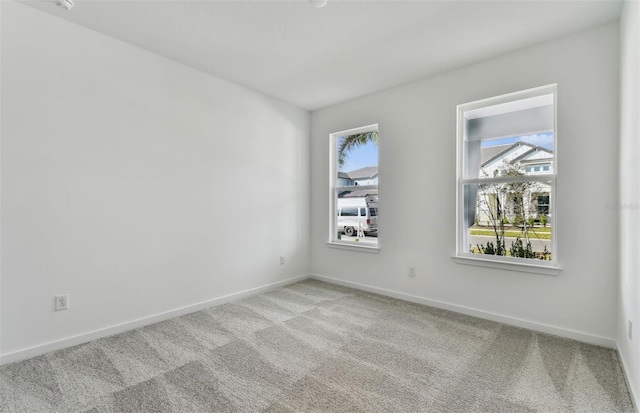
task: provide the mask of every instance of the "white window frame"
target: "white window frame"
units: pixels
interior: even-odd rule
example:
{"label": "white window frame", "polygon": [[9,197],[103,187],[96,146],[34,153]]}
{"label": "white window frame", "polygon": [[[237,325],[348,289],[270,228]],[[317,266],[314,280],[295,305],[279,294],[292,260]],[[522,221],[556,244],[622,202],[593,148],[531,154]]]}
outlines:
{"label": "white window frame", "polygon": [[[453,258],[458,263],[509,270],[554,275],[559,273],[561,269],[558,263],[558,219],[556,199],[557,189],[557,161],[558,157],[557,146],[557,84],[553,84],[463,104],[457,106],[457,172],[456,209],[457,213],[456,222],[456,254]],[[465,154],[467,139],[465,116],[465,112],[545,95],[553,95],[553,120],[554,154],[552,162],[552,173],[533,175],[526,174],[520,177],[465,178]],[[465,222],[465,198],[464,191],[465,185],[474,184],[511,182],[515,181],[532,182],[550,182],[550,210],[553,214],[553,228],[551,240],[551,260],[547,261],[532,259],[502,256],[478,254],[467,252],[469,229]],[[542,131],[529,131],[533,133]]]}
{"label": "white window frame", "polygon": [[[379,132],[378,123],[365,126],[337,132],[329,134],[330,142],[330,146],[329,167],[330,173],[329,192],[329,238],[327,244],[329,247],[349,250],[361,252],[378,253],[380,249],[380,239],[377,237],[377,246],[367,245],[356,242],[339,239],[337,237],[337,213],[338,209],[337,205],[338,193],[342,190],[353,190],[355,186],[338,186],[337,147],[337,141],[339,137],[368,132],[375,130]],[[379,189],[379,182],[380,170],[379,163],[380,155],[378,151],[378,185],[357,185],[358,190]],[[377,210],[377,214],[378,228],[380,223],[380,209],[378,205]]]}

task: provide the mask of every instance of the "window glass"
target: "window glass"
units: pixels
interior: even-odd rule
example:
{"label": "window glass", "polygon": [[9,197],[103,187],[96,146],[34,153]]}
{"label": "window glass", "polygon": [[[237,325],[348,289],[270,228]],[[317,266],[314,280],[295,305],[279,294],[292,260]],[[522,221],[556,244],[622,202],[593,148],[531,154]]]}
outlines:
{"label": "window glass", "polygon": [[556,260],[555,240],[553,236],[553,204],[556,178],[549,165],[525,165],[531,161],[555,163],[555,85],[458,106],[459,136],[458,170],[459,176],[457,256],[472,256],[485,260],[497,260],[501,262],[532,263],[534,259],[554,267]]}
{"label": "window glass", "polygon": [[346,207],[341,209],[341,216],[357,217],[358,215],[358,209],[356,208],[352,208]]}
{"label": "window glass", "polygon": [[550,198],[548,194],[538,194],[537,197],[536,207],[538,215],[544,214],[548,214],[550,209],[549,210],[549,206]]}
{"label": "window glass", "polygon": [[[333,160],[332,164],[331,179],[332,185],[331,194],[335,208],[342,209],[342,214],[336,218],[334,213],[330,213],[331,224],[330,243],[346,244],[352,246],[378,247],[378,181],[379,177],[378,162],[379,140],[377,124],[365,127],[342,132],[337,132],[330,135]],[[375,214],[371,212],[375,207]]]}

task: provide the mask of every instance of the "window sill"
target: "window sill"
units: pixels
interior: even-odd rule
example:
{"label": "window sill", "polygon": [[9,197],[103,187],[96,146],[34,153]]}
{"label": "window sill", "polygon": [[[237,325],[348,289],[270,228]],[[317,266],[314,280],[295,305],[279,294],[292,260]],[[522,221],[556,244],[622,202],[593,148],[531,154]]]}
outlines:
{"label": "window sill", "polygon": [[454,256],[453,259],[456,263],[460,264],[469,265],[492,268],[510,271],[533,273],[545,275],[559,275],[562,269],[558,266],[550,265],[531,264],[522,262],[508,262],[491,259],[468,256]]}
{"label": "window sill", "polygon": [[349,250],[354,251],[367,253],[378,254],[381,248],[377,247],[363,245],[359,245],[355,243],[335,242],[327,242],[327,246],[330,248]]}

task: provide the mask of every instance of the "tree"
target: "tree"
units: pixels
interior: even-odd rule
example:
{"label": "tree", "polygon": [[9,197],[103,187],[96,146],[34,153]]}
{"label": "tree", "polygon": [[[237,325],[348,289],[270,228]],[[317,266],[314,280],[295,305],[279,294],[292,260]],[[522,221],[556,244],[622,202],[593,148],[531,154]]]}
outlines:
{"label": "tree", "polygon": [[[535,253],[531,251],[530,233],[536,234],[532,224],[536,209],[535,203],[531,202],[530,196],[538,189],[538,183],[531,181],[516,181],[514,182],[494,182],[478,185],[479,193],[477,204],[477,212],[481,211],[489,217],[488,223],[492,228],[496,238],[495,245],[487,243],[487,248],[481,245],[477,246],[480,253],[496,255],[507,255],[507,249],[505,243],[505,224],[509,223],[509,216],[513,217],[511,223],[518,226],[522,233],[524,241],[517,238],[509,250],[512,256],[516,256],[524,258],[535,258]],[[493,177],[515,177],[525,175],[522,166],[518,163],[512,163],[505,161],[499,168],[491,172]],[[483,169],[480,174],[485,178],[491,177],[489,172]]]}
{"label": "tree", "polygon": [[[525,237],[526,243],[530,248],[530,241],[529,232],[532,228],[528,225],[529,219],[534,214],[533,205],[529,200],[533,189],[536,184],[535,182],[528,181],[526,182],[518,182],[506,183],[506,191],[512,203],[516,223],[521,223],[523,226],[522,230]],[[521,176],[525,174],[520,164],[516,164],[506,163],[503,174],[505,176]]]}
{"label": "tree", "polygon": [[488,223],[493,229],[496,239],[495,246],[488,242],[486,249],[479,245],[478,248],[481,254],[502,255],[506,255],[505,244],[505,225],[504,218],[506,213],[502,200],[504,199],[503,192],[503,188],[501,184],[492,184],[483,184],[479,185],[480,196],[478,196],[478,211],[482,210],[486,212],[489,218]]}
{"label": "tree", "polygon": [[359,146],[363,146],[370,142],[375,142],[377,145],[378,139],[378,130],[355,134],[344,137],[339,140],[338,155],[338,162],[339,166],[343,166],[345,162],[348,157],[348,153],[355,148]]}

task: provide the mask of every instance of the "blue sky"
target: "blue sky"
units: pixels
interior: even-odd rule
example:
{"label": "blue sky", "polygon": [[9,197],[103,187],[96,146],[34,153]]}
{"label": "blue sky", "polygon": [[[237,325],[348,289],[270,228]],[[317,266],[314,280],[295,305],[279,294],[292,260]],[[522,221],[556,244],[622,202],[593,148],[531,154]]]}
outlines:
{"label": "blue sky", "polygon": [[373,142],[369,142],[364,146],[360,146],[348,153],[345,163],[342,167],[338,167],[340,172],[348,172],[369,166],[378,166],[378,145]]}
{"label": "blue sky", "polygon": [[[360,146],[349,152],[344,165],[338,170],[341,172],[348,172],[369,166],[378,166],[378,145],[373,142],[369,142],[364,146]],[[483,140],[482,145],[484,147],[516,143],[518,141],[522,141],[553,150],[553,132],[539,134],[527,135],[489,140]]]}
{"label": "blue sky", "polygon": [[522,141],[553,150],[553,135],[552,131],[547,133],[518,136],[514,137],[504,138],[489,140],[482,140],[482,147],[486,147],[499,145],[510,144],[514,143],[518,141]]}

